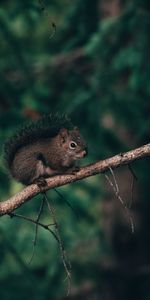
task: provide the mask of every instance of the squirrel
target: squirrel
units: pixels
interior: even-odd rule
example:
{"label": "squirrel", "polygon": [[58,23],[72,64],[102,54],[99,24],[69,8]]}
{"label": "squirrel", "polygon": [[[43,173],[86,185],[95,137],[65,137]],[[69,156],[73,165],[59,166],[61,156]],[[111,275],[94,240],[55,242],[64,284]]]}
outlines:
{"label": "squirrel", "polygon": [[13,136],[7,140],[4,146],[5,160],[6,165],[11,175],[18,181],[26,185],[37,183],[41,180],[54,175],[69,173],[73,173],[76,167],[75,165],[75,161],[87,155],[87,146],[77,127],[74,127],[70,119],[64,115],[62,116],[49,114],[44,116],[37,120],[23,127]]}

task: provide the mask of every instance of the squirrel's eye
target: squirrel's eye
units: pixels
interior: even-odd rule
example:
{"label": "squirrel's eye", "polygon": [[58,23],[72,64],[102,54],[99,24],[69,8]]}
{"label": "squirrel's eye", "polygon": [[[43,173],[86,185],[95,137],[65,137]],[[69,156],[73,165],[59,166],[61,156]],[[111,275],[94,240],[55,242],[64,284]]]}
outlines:
{"label": "squirrel's eye", "polygon": [[77,146],[77,144],[73,141],[71,141],[69,145],[70,150],[71,149],[75,149]]}

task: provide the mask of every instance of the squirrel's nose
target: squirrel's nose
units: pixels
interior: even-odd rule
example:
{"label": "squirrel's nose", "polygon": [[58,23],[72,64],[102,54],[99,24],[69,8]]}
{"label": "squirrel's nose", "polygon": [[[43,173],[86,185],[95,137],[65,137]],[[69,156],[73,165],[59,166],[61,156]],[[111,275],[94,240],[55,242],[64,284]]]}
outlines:
{"label": "squirrel's nose", "polygon": [[85,157],[88,153],[88,149],[86,147],[83,152],[83,157]]}

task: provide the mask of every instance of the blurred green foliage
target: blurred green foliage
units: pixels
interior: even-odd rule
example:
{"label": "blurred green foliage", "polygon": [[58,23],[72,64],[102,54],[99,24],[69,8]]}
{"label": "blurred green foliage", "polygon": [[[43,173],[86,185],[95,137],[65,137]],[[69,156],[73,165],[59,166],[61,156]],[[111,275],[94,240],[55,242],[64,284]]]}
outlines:
{"label": "blurred green foliage", "polygon": [[[100,1],[80,0],[74,1],[62,0],[44,1],[15,1],[1,1],[0,12],[0,38],[1,42],[0,53],[0,149],[2,154],[3,143],[15,130],[17,126],[44,113],[56,111],[68,113],[80,128],[89,145],[89,156],[84,163],[92,162],[149,142],[150,115],[150,90],[149,86],[150,74],[150,58],[149,54],[150,42],[149,28],[150,24],[150,9],[148,0],[138,1],[127,1],[124,9],[119,16],[103,19],[99,9]],[[113,197],[105,184],[103,178],[98,176],[59,189],[67,200],[71,203],[78,213],[79,219],[75,217],[66,204],[54,191],[49,191],[48,195],[55,205],[64,245],[72,264],[72,275],[73,289],[78,295],[72,299],[134,299],[148,300],[150,296],[149,284],[150,278],[148,273],[146,279],[140,276],[131,280],[127,275],[118,276],[109,269],[106,273],[100,264],[106,260],[106,266],[110,259],[114,263],[122,257],[121,265],[129,258],[127,268],[133,268],[132,259],[135,255],[135,264],[150,264],[150,236],[148,230],[150,216],[149,191],[149,166],[146,159],[133,165],[139,177],[138,188],[138,205],[137,209],[141,219],[140,228],[134,237],[130,236],[129,229],[111,228],[115,235],[110,238],[115,242],[109,243],[102,220],[102,200]],[[0,219],[0,260],[1,264],[0,285],[0,298],[8,300],[29,298],[38,300],[49,299],[65,299],[66,289],[65,274],[62,264],[57,243],[53,237],[41,228],[39,229],[38,242],[35,255],[31,265],[28,265],[32,251],[32,241],[34,237],[34,225],[21,220],[5,216]],[[22,188],[9,177],[4,167],[3,160],[1,155],[0,167],[0,181],[1,201]],[[19,209],[19,213],[35,218],[37,214],[41,197],[40,195]],[[82,286],[89,287],[89,293],[82,296]],[[50,217],[46,210],[43,217],[44,222],[49,222]],[[126,246],[119,238],[128,236]],[[51,39],[54,29],[51,22],[56,24],[56,32]],[[122,184],[126,183],[126,178],[123,174]],[[126,189],[126,199],[129,195],[129,189]],[[106,298],[106,290],[111,298]],[[114,289],[116,298],[112,298]],[[131,257],[129,252],[127,248],[131,250]]]}

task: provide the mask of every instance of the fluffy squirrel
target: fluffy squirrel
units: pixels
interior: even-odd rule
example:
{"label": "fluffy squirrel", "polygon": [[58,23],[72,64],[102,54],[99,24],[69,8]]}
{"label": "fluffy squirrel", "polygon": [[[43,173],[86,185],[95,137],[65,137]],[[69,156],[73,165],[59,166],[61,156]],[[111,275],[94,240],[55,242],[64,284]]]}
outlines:
{"label": "fluffy squirrel", "polygon": [[50,115],[42,117],[38,120],[29,124],[22,128],[12,137],[6,141],[4,148],[6,165],[12,176],[18,181],[26,185],[36,182],[41,179],[58,174],[70,173],[74,171],[76,159],[77,160],[87,155],[87,146],[77,127],[74,127],[71,121],[66,116]]}

